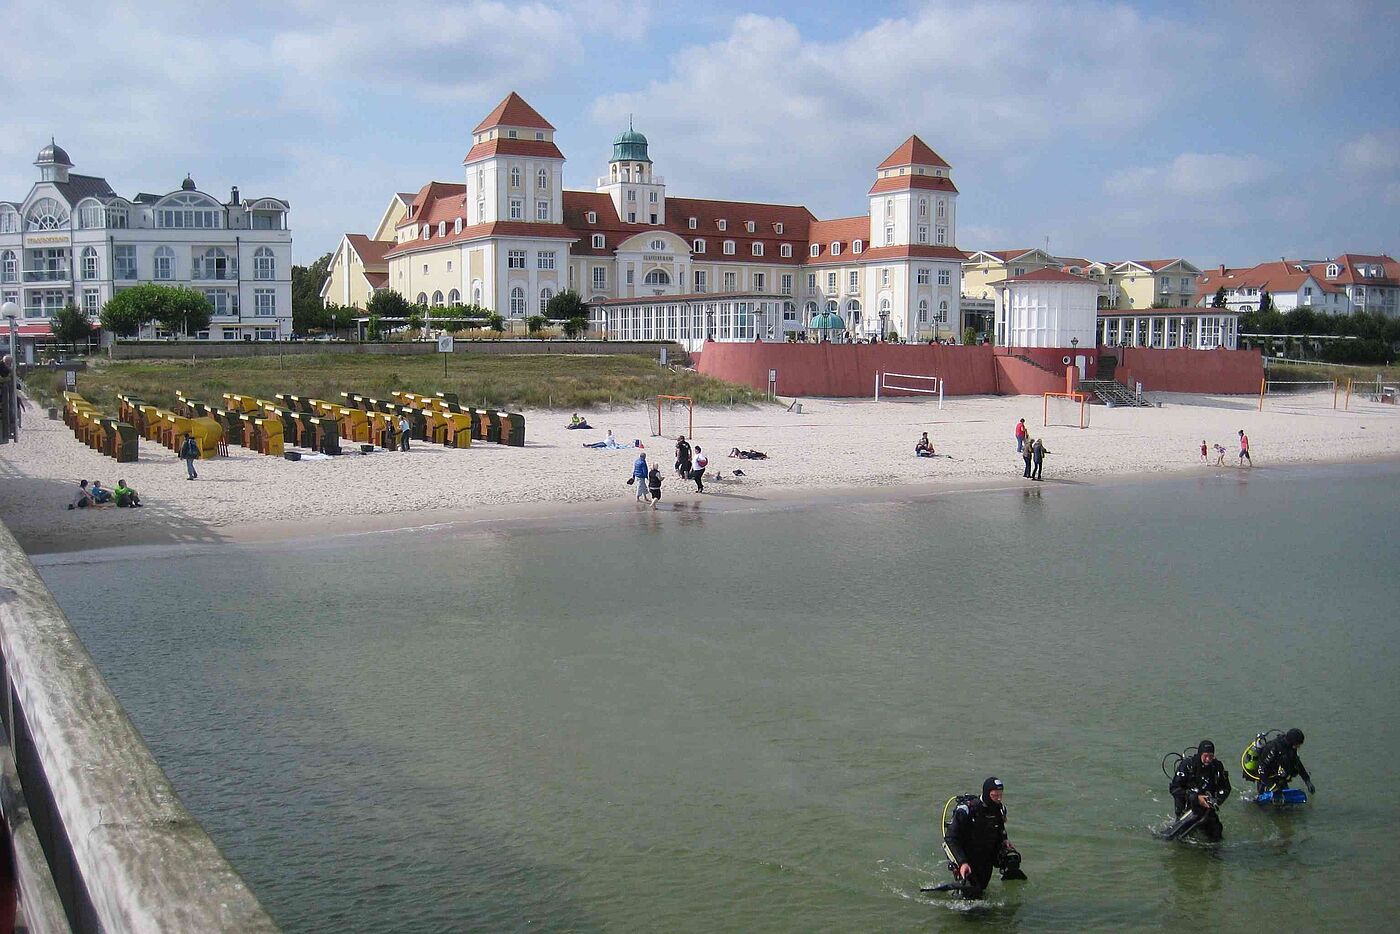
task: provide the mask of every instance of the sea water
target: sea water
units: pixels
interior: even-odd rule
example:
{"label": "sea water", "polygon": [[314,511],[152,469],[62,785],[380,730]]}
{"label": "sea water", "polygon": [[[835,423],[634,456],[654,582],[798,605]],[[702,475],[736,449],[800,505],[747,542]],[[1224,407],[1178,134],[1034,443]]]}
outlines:
{"label": "sea water", "polygon": [[[331,542],[45,564],[44,576],[181,795],[281,924],[290,931],[676,931],[1111,930],[1255,925],[1259,930],[1380,929],[1400,910],[1400,743],[1396,608],[1400,601],[1400,467],[1375,465],[1342,468],[1215,470],[1188,479],[924,496],[897,502],[837,502],[715,510],[710,502],[531,526],[375,534]],[[1171,818],[1161,757],[1210,737],[1239,787],[1239,753],[1258,730],[1299,726],[1308,734],[1302,755],[1319,789],[1310,807],[1265,812],[1235,796],[1225,804],[1223,845],[1166,844],[1151,833]],[[920,886],[946,881],[938,813],[949,795],[977,790],[988,774],[1005,780],[1010,829],[1030,881],[992,887],[975,907],[920,895]]]}

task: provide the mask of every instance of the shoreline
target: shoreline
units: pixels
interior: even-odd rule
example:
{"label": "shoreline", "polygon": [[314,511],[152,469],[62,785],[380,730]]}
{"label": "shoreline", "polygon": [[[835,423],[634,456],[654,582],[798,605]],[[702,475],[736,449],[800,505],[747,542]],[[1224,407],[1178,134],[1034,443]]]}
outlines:
{"label": "shoreline", "polygon": [[517,503],[468,509],[450,508],[358,516],[322,516],[315,531],[306,531],[306,523],[296,520],[228,526],[222,539],[193,546],[166,542],[153,533],[117,545],[65,547],[27,552],[37,567],[106,562],[144,558],[157,559],[263,546],[335,547],[359,537],[413,533],[448,536],[521,531],[578,531],[620,518],[673,513],[723,515],[758,514],[797,509],[907,503],[944,496],[1007,493],[1017,490],[1040,493],[1048,489],[1117,487],[1194,479],[1221,480],[1232,474],[1242,481],[1255,474],[1262,476],[1313,470],[1400,466],[1400,453],[1337,460],[1294,462],[1250,468],[1231,465],[1100,474],[1076,478],[1049,478],[1034,486],[1022,477],[970,481],[942,480],[874,487],[846,487],[782,489],[763,497],[722,492],[665,501],[658,510],[636,505],[635,499],[547,503]]}
{"label": "shoreline", "polygon": [[[953,493],[1025,487],[1010,429],[1022,418],[1047,447],[1045,487],[1128,482],[1290,466],[1400,461],[1400,410],[1369,401],[1336,412],[1328,399],[1297,398],[1261,413],[1243,397],[1162,396],[1163,408],[1094,408],[1091,427],[1041,426],[1041,400],[1027,397],[957,397],[941,408],[923,401],[805,400],[803,415],[772,405],[696,409],[694,437],[711,457],[704,496],[672,474],[673,441],[650,437],[646,409],[625,408],[589,413],[597,431],[568,431],[564,414],[527,410],[528,442],[523,448],[480,443],[458,450],[415,441],[409,453],[382,452],[288,462],[232,447],[228,457],[198,462],[199,481],[188,482],[174,453],[143,440],[138,461],[121,465],[81,445],[61,422],[32,418],[18,444],[0,446],[0,516],[30,555],[54,555],[138,548],[196,549],[211,546],[323,540],[439,527],[492,529],[514,525],[565,526],[639,511],[626,480],[642,452],[667,475],[659,514],[681,510],[699,514],[809,507],[825,503],[892,502]],[[141,493],[143,509],[68,509],[79,477],[111,484],[122,478]],[[1258,467],[1237,469],[1233,446],[1238,429],[1248,429]],[[645,448],[588,449],[609,428],[622,440],[644,439]],[[1225,465],[1202,464],[1198,453],[1202,438],[1227,448]],[[940,456],[917,459],[912,444],[927,431]],[[767,451],[766,461],[730,459],[734,447]]]}

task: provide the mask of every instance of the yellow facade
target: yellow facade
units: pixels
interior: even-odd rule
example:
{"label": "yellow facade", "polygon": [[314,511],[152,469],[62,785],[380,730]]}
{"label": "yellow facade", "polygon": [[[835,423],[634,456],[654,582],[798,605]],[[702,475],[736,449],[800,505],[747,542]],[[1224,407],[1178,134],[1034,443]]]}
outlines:
{"label": "yellow facade", "polygon": [[1130,261],[1117,264],[1110,272],[1110,284],[1116,288],[1118,298],[1115,308],[1153,308],[1186,307],[1192,304],[1200,270],[1183,259]]}
{"label": "yellow facade", "polygon": [[992,285],[1012,276],[1024,274],[1043,268],[1059,268],[1062,261],[1038,249],[1023,251],[980,251],[972,254],[963,266],[961,294],[967,297],[993,299],[997,290]]}

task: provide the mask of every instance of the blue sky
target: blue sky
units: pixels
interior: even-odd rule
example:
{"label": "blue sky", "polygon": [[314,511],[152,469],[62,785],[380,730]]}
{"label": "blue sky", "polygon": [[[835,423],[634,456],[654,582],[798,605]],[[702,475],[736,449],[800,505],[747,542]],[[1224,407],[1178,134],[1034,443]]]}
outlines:
{"label": "blue sky", "polygon": [[274,194],[291,200],[298,262],[332,249],[340,233],[371,231],[394,190],[414,190],[429,179],[459,181],[472,127],[508,91],[517,90],[557,127],[569,187],[591,189],[629,112],[651,142],[652,156],[672,195],[801,203],[823,218],[862,213],[875,164],[913,132],[950,162],[960,191],[958,245],[966,250],[1044,246],[1059,254],[1115,259],[1185,255],[1201,266],[1400,248],[1400,5],[1379,2],[1271,3],[934,2],[761,4],[562,0],[368,3],[357,0],[222,3],[150,0],[134,4],[0,0],[7,41],[0,57],[0,198],[23,198],[36,176],[31,159],[52,133],[85,173],[103,175],[123,194],[174,189],[187,171],[210,193]]}

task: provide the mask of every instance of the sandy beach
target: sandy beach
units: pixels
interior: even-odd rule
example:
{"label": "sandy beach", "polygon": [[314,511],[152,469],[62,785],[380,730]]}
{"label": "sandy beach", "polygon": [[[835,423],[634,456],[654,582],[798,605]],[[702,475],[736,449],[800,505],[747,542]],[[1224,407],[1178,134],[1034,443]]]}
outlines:
{"label": "sandy beach", "polygon": [[[198,463],[199,480],[190,482],[172,451],[142,440],[139,462],[120,465],[80,444],[61,422],[44,420],[36,407],[28,407],[21,442],[0,447],[0,517],[33,554],[139,545],[187,545],[311,538],[441,523],[636,509],[634,489],[625,484],[637,451],[585,449],[610,428],[623,443],[639,438],[666,475],[661,510],[746,508],[760,502],[849,495],[883,498],[907,492],[1027,484],[1011,432],[1020,417],[1049,450],[1044,469],[1045,485],[1128,476],[1237,469],[1237,430],[1247,430],[1257,471],[1275,465],[1356,461],[1400,456],[1400,409],[1354,398],[1348,411],[1333,411],[1330,394],[1274,400],[1260,413],[1255,398],[1160,395],[1161,408],[1092,408],[1091,428],[1042,427],[1042,402],[1034,397],[955,397],[940,410],[934,402],[803,399],[801,415],[779,406],[696,408],[695,439],[711,458],[705,496],[672,474],[673,443],[650,435],[643,407],[585,412],[596,431],[566,431],[569,412],[526,411],[528,445],[520,449],[478,442],[464,451],[416,442],[409,453],[388,452],[292,462],[230,447],[230,457]],[[145,507],[68,510],[79,477],[114,485],[119,476],[140,492]],[[1201,439],[1226,447],[1225,467],[1201,465]],[[939,457],[914,458],[914,443],[927,430]],[[726,456],[733,447],[762,450],[770,459],[750,462]]]}

